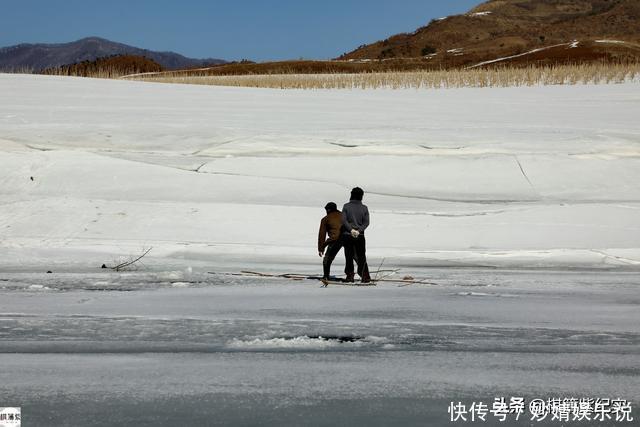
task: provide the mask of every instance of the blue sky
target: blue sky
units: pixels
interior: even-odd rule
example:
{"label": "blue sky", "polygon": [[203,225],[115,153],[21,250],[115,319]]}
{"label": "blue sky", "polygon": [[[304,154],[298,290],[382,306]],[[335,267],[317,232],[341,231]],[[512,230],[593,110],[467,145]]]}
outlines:
{"label": "blue sky", "polygon": [[77,0],[22,0],[16,1],[0,0],[0,47],[22,43],[55,43],[72,41],[89,36],[97,36],[151,50],[170,50],[192,57],[209,57],[233,60],[245,58],[260,61],[305,58],[325,59],[335,57],[360,45],[382,39],[399,32],[409,32],[428,23],[430,19],[463,12],[478,4],[481,0],[455,0],[439,1],[417,0],[327,0],[320,1],[294,0],[223,0],[215,1],[193,0],[174,1],[164,0],[109,0],[105,1]]}

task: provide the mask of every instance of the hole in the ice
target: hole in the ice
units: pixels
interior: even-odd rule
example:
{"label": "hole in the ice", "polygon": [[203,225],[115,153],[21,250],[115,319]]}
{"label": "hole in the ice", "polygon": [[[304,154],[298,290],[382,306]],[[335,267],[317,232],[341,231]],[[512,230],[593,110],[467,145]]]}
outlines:
{"label": "hole in the ice", "polygon": [[326,341],[335,341],[341,343],[351,343],[355,342],[364,341],[365,337],[360,336],[348,335],[308,335],[307,337],[311,339],[316,339]]}

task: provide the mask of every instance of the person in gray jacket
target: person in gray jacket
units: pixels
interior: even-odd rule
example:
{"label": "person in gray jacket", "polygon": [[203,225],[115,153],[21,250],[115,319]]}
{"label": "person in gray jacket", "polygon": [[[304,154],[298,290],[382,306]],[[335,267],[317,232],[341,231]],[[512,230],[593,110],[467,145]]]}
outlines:
{"label": "person in gray jacket", "polygon": [[361,188],[357,187],[352,189],[349,203],[345,204],[342,210],[343,238],[346,261],[345,273],[347,282],[354,282],[354,259],[358,265],[357,272],[363,283],[369,283],[371,280],[366,258],[366,250],[365,231],[370,223],[370,218],[367,206],[362,203],[364,192]]}

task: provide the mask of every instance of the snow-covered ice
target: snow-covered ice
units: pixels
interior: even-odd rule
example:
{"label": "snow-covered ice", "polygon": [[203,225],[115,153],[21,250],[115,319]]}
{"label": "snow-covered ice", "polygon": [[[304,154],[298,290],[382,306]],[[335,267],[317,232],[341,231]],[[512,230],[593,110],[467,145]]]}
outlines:
{"label": "snow-covered ice", "polygon": [[371,257],[392,263],[482,265],[520,267],[577,267],[636,268],[640,260],[640,148],[640,84],[632,83],[619,85],[437,90],[292,91],[154,84],[134,82],[0,74],[0,253],[3,268],[88,268],[153,247],[148,263],[197,265],[226,258],[315,263],[314,239],[326,201],[345,202],[351,187],[363,186],[374,223],[368,232]]}
{"label": "snow-covered ice", "polygon": [[[451,401],[492,403],[495,397],[559,398],[623,398],[632,402],[637,420],[640,341],[638,283],[640,264],[640,84],[512,88],[507,89],[291,91],[168,85],[133,82],[0,74],[0,406],[22,406],[24,424],[69,426],[138,425],[450,425],[447,409]],[[370,263],[428,280],[431,284],[320,288],[314,281],[228,276],[225,272],[248,270],[317,274],[316,232],[326,201],[343,202],[354,185],[363,186],[373,221],[367,234]],[[136,255],[153,246],[139,270],[118,273],[98,268]],[[491,416],[485,425],[504,425]]]}

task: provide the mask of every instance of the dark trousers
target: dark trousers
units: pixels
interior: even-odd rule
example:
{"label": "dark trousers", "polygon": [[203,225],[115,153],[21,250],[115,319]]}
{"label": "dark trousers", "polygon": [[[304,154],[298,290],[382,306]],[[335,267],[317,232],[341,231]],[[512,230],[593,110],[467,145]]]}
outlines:
{"label": "dark trousers", "polygon": [[361,279],[368,281],[370,280],[370,276],[366,256],[366,244],[365,235],[360,235],[357,239],[349,235],[343,235],[345,251],[346,263],[345,272],[348,278],[353,278],[354,274],[354,260],[357,265],[357,272]]}
{"label": "dark trousers", "polygon": [[330,278],[330,271],[332,263],[342,247],[343,247],[343,237],[341,237],[336,241],[331,243],[327,246],[325,254],[323,260],[323,278]]}

